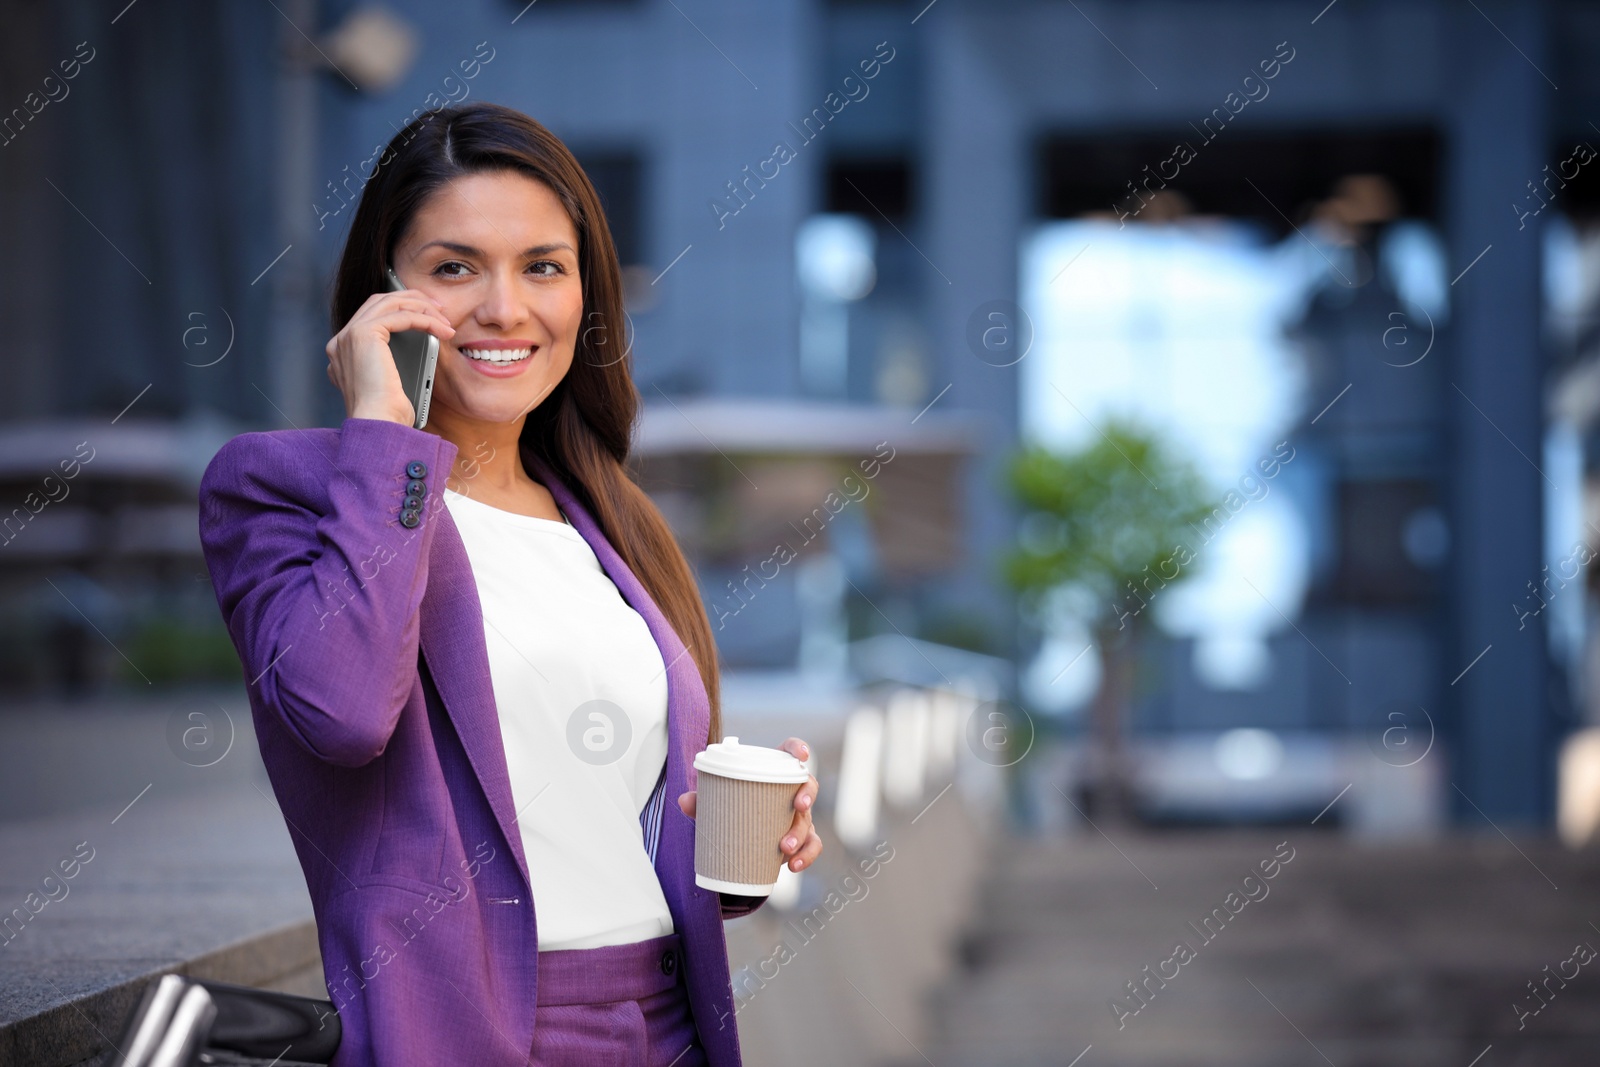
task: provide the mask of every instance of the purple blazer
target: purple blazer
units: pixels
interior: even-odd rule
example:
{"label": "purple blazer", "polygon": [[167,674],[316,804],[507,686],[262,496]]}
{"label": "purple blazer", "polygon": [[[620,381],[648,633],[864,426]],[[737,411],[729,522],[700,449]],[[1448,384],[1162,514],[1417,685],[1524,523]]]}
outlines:
{"label": "purple blazer", "polygon": [[[458,447],[438,435],[383,420],[346,418],[341,428],[246,433],[228,442],[209,463],[200,487],[200,535],[221,611],[242,662],[259,747],[308,883],[326,979],[344,1030],[335,1065],[523,1067],[530,1059],[538,982],[536,913],[502,745],[476,588],[463,541],[441,496]],[[682,943],[689,1002],[711,1066],[738,1067],[740,1060],[723,920],[760,904],[698,888],[693,873],[694,824],[672,800],[696,785],[692,759],[708,743],[709,703],[697,666],[649,594],[604,537],[592,516],[540,460],[523,450],[525,467],[547,487],[627,602],[644,618],[668,666],[668,747],[663,814],[654,866]],[[421,506],[403,522],[411,479],[424,482]]]}

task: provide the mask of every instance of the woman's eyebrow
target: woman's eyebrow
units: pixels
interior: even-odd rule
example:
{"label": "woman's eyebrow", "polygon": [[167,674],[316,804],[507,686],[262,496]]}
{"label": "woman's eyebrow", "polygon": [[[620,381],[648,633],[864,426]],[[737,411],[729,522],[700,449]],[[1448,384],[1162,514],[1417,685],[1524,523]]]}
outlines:
{"label": "woman's eyebrow", "polygon": [[[418,249],[418,254],[430,247],[439,247],[459,255],[483,258],[486,254],[481,250],[472,246],[441,240],[428,243]],[[524,257],[546,254],[561,249],[576,253],[570,244],[563,241],[532,246],[521,253]]]}

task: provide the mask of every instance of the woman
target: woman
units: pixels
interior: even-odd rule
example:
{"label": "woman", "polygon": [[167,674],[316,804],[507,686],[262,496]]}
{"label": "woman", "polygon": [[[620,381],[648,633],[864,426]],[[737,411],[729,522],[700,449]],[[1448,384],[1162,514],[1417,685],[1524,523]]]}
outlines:
{"label": "woman", "polygon": [[[244,665],[258,741],[311,891],[327,983],[345,1035],[335,1064],[520,1066],[526,1063],[739,1064],[722,918],[750,912],[765,899],[722,896],[694,885],[692,757],[720,734],[716,648],[689,568],[661,515],[624,471],[638,399],[620,343],[623,314],[618,260],[597,195],[569,150],[538,122],[505,107],[477,104],[425,113],[394,138],[363,192],[336,276],[328,374],[347,404],[342,428],[242,434],[217,453],[201,484],[201,537],[223,614]],[[418,430],[387,344],[392,333],[425,329],[442,342],[426,429]],[[823,847],[811,823],[815,777],[798,792],[792,825],[777,846],[792,871],[807,868]],[[793,737],[783,747],[804,760],[809,749]],[[405,290],[385,291],[390,267]]]}

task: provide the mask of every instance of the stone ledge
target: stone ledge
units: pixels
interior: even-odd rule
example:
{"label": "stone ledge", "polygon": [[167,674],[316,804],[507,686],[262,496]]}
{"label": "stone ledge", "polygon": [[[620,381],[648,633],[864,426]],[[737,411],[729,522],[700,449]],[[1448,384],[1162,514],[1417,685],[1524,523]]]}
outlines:
{"label": "stone ledge", "polygon": [[[92,1067],[99,1064],[119,1036],[128,1015],[149,983],[168,973],[311,996],[326,996],[314,923],[298,922],[227,946],[180,965],[164,967],[0,1027],[0,1062],[39,1067]],[[315,988],[306,989],[305,975],[315,975]]]}
{"label": "stone ledge", "polygon": [[[325,998],[311,904],[297,856],[248,729],[249,718],[236,709],[228,713],[240,732],[227,756],[206,767],[187,766],[170,751],[166,737],[171,716],[196,702],[128,706],[115,713],[130,719],[104,744],[99,729],[112,711],[12,710],[7,724],[57,739],[58,767],[71,767],[55,785],[55,813],[0,823],[0,1011],[0,1063],[52,1067],[97,1062],[119,1036],[127,1014],[147,983],[168,972]],[[24,752],[0,753],[0,779],[27,759]],[[0,793],[11,799],[20,787],[3,782]]]}

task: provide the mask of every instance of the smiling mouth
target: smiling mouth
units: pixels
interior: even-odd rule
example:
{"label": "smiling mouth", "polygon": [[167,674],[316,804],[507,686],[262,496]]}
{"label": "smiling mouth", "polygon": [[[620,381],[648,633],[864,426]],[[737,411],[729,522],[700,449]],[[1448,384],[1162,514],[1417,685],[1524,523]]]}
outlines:
{"label": "smiling mouth", "polygon": [[530,357],[534,350],[533,346],[515,349],[484,349],[464,348],[460,349],[461,354],[467,358],[479,362],[497,366],[512,365]]}

